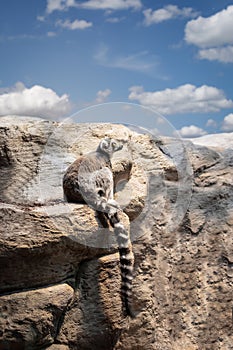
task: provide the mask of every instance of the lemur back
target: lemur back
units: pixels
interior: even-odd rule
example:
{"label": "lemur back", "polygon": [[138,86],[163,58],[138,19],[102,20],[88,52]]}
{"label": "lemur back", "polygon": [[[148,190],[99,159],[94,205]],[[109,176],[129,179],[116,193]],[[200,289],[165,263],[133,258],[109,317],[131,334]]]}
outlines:
{"label": "lemur back", "polygon": [[[106,156],[96,153],[91,153],[85,156],[81,156],[70,165],[65,174],[63,178],[63,187],[65,198],[68,202],[81,203],[85,203],[89,204],[90,198],[87,198],[87,194],[85,195],[86,191],[87,193],[93,190],[96,194],[97,186],[93,188],[96,184],[93,180],[94,174],[98,175],[100,173],[105,169],[106,174],[109,173],[107,177],[109,181],[112,176],[111,168],[111,164],[107,161]],[[103,182],[102,186],[105,190],[106,184],[104,187],[104,180],[106,183],[106,178],[101,181]],[[90,182],[88,187],[88,181]]]}
{"label": "lemur back", "polygon": [[103,214],[109,221],[114,230],[117,240],[120,259],[121,281],[121,295],[125,313],[130,316],[134,317],[131,307],[132,284],[133,268],[134,258],[129,233],[121,222],[119,218],[118,212],[121,211],[120,207],[113,197],[114,185],[112,169],[110,160],[113,153],[118,151],[123,148],[123,144],[119,143],[115,139],[106,138],[101,141],[96,152],[82,156],[69,166],[63,178],[63,188],[65,197],[68,202],[81,203],[86,203],[98,212]]}

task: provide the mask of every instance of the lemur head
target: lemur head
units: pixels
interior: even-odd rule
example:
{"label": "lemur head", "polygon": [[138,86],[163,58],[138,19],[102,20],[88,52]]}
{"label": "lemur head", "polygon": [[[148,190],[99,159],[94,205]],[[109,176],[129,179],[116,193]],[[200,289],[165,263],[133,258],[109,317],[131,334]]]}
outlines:
{"label": "lemur head", "polygon": [[113,153],[118,151],[122,149],[123,148],[123,144],[122,143],[117,141],[114,139],[109,138],[105,138],[103,139],[102,139],[98,147],[98,151],[103,153],[111,157]]}

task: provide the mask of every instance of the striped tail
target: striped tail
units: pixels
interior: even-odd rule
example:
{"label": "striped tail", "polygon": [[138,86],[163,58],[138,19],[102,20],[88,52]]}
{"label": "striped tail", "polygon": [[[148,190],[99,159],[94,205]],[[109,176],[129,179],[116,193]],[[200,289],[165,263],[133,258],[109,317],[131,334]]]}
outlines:
{"label": "striped tail", "polygon": [[121,295],[124,312],[124,314],[129,316],[132,318],[136,317],[132,310],[131,304],[132,292],[133,269],[134,261],[134,257],[131,243],[129,233],[124,226],[120,221],[117,214],[110,218],[111,225],[114,227],[114,232],[116,236],[120,258],[121,283]]}

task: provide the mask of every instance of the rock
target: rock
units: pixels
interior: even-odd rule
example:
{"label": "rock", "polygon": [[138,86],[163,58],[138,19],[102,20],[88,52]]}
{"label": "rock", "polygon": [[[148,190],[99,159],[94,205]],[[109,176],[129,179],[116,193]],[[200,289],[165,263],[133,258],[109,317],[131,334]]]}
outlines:
{"label": "rock", "polygon": [[55,283],[59,283],[68,279],[73,284],[75,272],[81,262],[86,259],[103,254],[108,252],[107,247],[114,247],[115,241],[114,235],[109,235],[109,230],[100,228],[94,214],[93,210],[86,206],[81,206],[69,205],[65,212],[64,205],[47,206],[44,213],[41,207],[36,207],[32,210],[21,209],[3,206],[0,210],[0,215],[2,223],[0,230],[0,240],[1,264],[4,268],[0,275],[0,292],[8,292],[27,288],[38,287]]}
{"label": "rock", "polygon": [[205,135],[203,136],[190,139],[189,140],[196,144],[208,147],[213,148],[218,150],[231,149],[233,148],[233,134],[231,131],[231,133],[211,134]]}
{"label": "rock", "polygon": [[66,314],[57,341],[68,345],[74,348],[78,345],[82,349],[110,349],[117,342],[121,329],[124,325],[124,319],[122,315],[120,293],[119,294],[120,277],[118,265],[118,254],[114,254],[82,264],[79,276],[79,285],[74,298],[72,306]]}
{"label": "rock", "polygon": [[69,347],[64,345],[54,344],[52,345],[48,347],[47,346],[47,350],[69,350]]}
{"label": "rock", "polygon": [[72,298],[73,294],[73,289],[66,284],[62,284],[56,286],[10,294],[1,297],[0,312],[1,317],[0,322],[1,335],[0,336],[0,349],[28,349],[45,347],[53,343],[58,331],[59,331],[60,323],[68,305]]}
{"label": "rock", "polygon": [[[42,349],[61,350],[70,349],[145,350],[164,349],[168,350],[231,349],[233,340],[232,332],[233,224],[233,191],[232,178],[233,159],[231,151],[195,145],[189,141],[168,138],[152,139],[149,135],[139,134],[122,125],[98,124],[62,124],[49,122],[38,118],[2,117],[0,123],[0,262],[3,267],[0,271],[0,323],[0,349]],[[111,136],[123,141],[125,145],[112,161],[116,185],[116,197],[125,211],[121,218],[130,230],[135,258],[133,289],[133,307],[137,315],[135,319],[123,318],[120,291],[119,258],[115,239],[112,229],[103,228],[94,211],[86,205],[68,204],[63,200],[62,177],[69,164],[77,157],[96,148],[101,137]]]}

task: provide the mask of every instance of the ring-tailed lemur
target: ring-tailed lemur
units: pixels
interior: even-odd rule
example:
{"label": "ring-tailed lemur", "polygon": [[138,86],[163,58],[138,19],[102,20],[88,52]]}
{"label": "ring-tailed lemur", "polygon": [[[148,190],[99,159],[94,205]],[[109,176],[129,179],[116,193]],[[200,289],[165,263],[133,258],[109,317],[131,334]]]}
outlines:
{"label": "ring-tailed lemur", "polygon": [[109,221],[114,230],[118,245],[120,259],[121,281],[121,295],[125,313],[130,316],[134,317],[131,307],[132,283],[134,258],[129,233],[120,221],[118,213],[121,209],[117,202],[113,199],[114,185],[112,168],[110,160],[113,154],[123,148],[123,144],[109,138],[104,138],[100,143],[96,151],[80,157],[69,166],[63,178],[63,188],[65,197],[68,202],[82,203],[85,202],[99,213],[103,214],[105,218]]}

